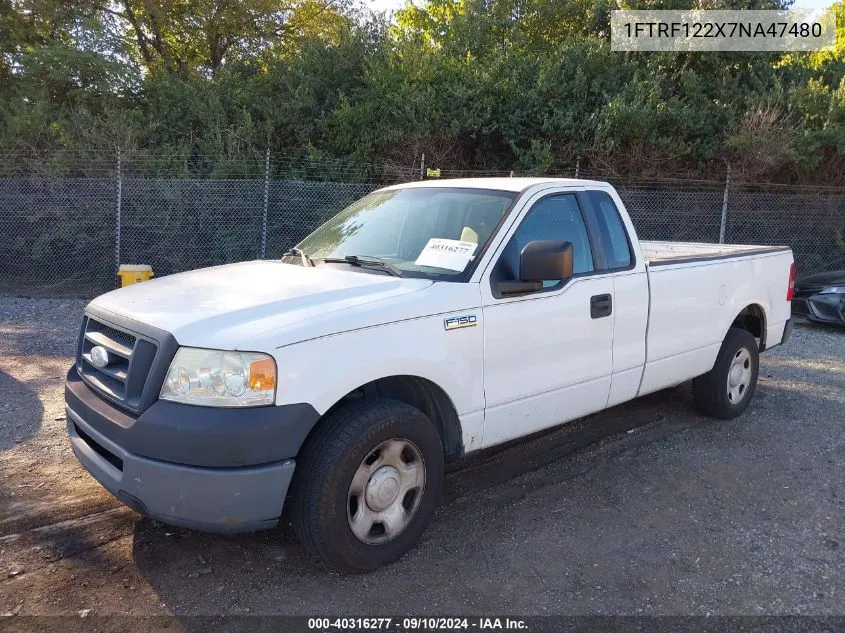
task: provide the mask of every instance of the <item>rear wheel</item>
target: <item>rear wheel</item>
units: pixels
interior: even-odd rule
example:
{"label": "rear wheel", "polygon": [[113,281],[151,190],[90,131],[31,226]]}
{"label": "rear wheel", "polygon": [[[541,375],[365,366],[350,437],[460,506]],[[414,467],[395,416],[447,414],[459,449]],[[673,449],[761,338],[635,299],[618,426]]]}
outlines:
{"label": "rear wheel", "polygon": [[751,333],[746,330],[738,328],[731,328],[724,339],[712,371],[693,379],[693,393],[696,406],[702,414],[721,419],[731,419],[740,415],[748,405],[755,391],[759,368],[759,354],[757,341]]}
{"label": "rear wheel", "polygon": [[368,571],[398,559],[415,544],[430,521],[440,497],[444,465],[442,443],[433,422],[417,409],[402,402],[388,399],[365,399],[342,407],[329,415],[306,444],[297,462],[291,505],[291,518],[298,537],[309,552],[336,569],[353,572]]}

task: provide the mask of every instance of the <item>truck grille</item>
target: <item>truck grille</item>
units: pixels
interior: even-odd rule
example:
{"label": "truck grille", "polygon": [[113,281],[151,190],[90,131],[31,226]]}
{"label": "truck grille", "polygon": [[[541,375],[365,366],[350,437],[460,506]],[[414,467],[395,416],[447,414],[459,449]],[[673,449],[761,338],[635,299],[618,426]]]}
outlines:
{"label": "truck grille", "polygon": [[[137,411],[140,405],[141,396],[156,353],[156,344],[133,333],[117,329],[86,315],[84,321],[77,357],[77,366],[80,376],[94,389],[117,404],[133,411]],[[91,351],[97,345],[107,350],[109,362],[105,367],[98,367],[92,362]]]}

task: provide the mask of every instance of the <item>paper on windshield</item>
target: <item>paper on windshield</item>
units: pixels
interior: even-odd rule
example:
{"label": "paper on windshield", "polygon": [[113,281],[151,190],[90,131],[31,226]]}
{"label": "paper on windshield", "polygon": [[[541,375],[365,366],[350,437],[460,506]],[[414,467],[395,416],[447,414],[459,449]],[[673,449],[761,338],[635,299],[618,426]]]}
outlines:
{"label": "paper on windshield", "polygon": [[471,259],[477,247],[477,243],[441,238],[431,238],[421,252],[415,262],[416,265],[436,267],[462,272]]}

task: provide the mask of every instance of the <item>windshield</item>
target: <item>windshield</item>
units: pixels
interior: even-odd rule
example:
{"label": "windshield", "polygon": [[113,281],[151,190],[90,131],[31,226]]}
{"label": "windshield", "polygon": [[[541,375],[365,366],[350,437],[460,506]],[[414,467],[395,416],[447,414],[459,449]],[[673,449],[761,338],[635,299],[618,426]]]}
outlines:
{"label": "windshield", "polygon": [[[517,193],[512,192],[472,189],[425,187],[375,192],[354,203],[303,240],[297,247],[318,266],[325,260],[355,256],[364,261],[367,257],[384,259],[403,275],[447,279],[461,276],[482,251]],[[292,257],[285,261],[298,264],[298,258]],[[377,272],[376,268],[366,268],[367,272]]]}

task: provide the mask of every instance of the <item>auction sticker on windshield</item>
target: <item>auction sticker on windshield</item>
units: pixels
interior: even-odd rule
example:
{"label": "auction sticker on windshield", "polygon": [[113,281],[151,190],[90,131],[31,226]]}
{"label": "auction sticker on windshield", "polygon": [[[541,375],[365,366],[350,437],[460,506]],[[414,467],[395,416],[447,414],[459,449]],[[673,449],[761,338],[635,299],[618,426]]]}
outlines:
{"label": "auction sticker on windshield", "polygon": [[414,264],[416,265],[435,267],[462,272],[472,258],[478,244],[471,242],[441,238],[431,238],[421,252]]}

